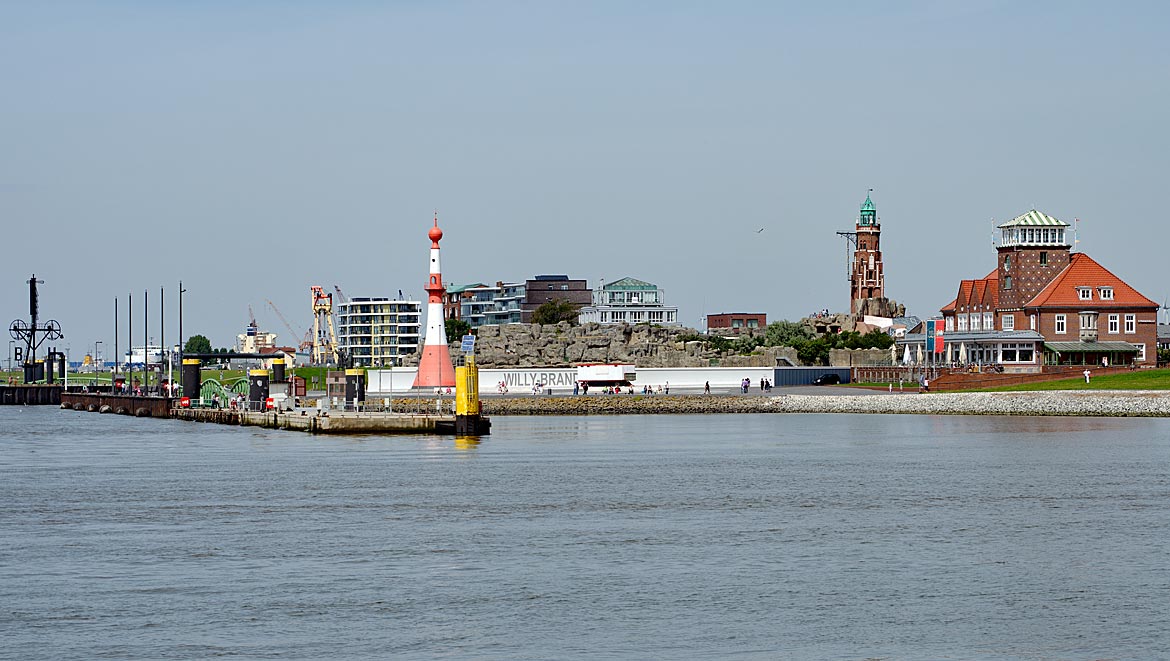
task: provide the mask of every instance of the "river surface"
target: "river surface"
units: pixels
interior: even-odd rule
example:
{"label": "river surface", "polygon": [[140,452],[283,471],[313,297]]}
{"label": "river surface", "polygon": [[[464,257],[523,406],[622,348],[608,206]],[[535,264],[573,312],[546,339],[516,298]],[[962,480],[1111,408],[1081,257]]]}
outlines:
{"label": "river surface", "polygon": [[1125,419],[838,415],[755,415],[495,418],[493,435],[476,442],[443,437],[314,437],[297,433],[63,411],[50,407],[0,407],[0,658],[7,659],[412,659],[686,658],[791,659],[1153,659],[1170,654],[1170,419]]}

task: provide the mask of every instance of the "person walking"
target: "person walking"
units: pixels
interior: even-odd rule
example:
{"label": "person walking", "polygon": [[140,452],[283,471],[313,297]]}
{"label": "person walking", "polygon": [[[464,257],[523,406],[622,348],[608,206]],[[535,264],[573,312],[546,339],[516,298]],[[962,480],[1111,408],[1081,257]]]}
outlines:
{"label": "person walking", "polygon": [[709,381],[706,381],[705,383],[704,390],[704,394],[709,396],[710,392],[710,386]]}
{"label": "person walking", "polygon": [[1090,371],[1087,367],[1083,373],[1085,379],[1085,383],[1088,384],[1090,383],[1091,373],[1091,369]]}

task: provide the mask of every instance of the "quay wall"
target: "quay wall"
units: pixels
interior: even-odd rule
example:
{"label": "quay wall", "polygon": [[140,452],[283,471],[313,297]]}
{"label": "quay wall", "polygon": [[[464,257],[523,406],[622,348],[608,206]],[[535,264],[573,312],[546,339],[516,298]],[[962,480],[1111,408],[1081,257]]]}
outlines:
{"label": "quay wall", "polygon": [[491,398],[482,400],[484,414],[494,416],[523,415],[710,414],[799,413],[1061,416],[1117,417],[1170,417],[1170,391],[1047,391],[1023,393],[955,393],[852,395],[792,395],[758,396],[593,395],[574,397],[531,397]]}
{"label": "quay wall", "polygon": [[18,384],[5,384],[0,386],[0,405],[18,405],[22,406],[39,405],[56,405],[61,403],[61,398],[64,388],[60,385]]}
{"label": "quay wall", "polygon": [[174,409],[171,416],[180,420],[302,431],[317,434],[393,434],[434,433],[443,425],[454,426],[454,417],[449,416],[342,412],[330,412],[328,416],[290,413],[239,411],[200,408],[196,409]]}
{"label": "quay wall", "polygon": [[62,407],[82,411],[113,413],[143,417],[168,417],[173,403],[172,397],[147,397],[101,394],[66,392],[60,395],[59,401]]}

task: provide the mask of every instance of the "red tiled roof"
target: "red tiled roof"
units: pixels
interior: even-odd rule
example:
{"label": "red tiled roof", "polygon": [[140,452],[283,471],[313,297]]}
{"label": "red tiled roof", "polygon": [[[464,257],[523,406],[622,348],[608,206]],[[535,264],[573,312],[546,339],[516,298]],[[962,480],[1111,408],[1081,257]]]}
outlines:
{"label": "red tiled roof", "polygon": [[970,304],[971,293],[974,286],[974,280],[961,280],[959,291],[957,298],[960,306],[969,306]]}
{"label": "red tiled roof", "polygon": [[991,309],[998,308],[998,270],[996,269],[983,278],[975,280],[962,280],[956,298],[946,305],[940,308],[940,312],[956,312],[960,305],[970,307],[986,303],[991,305]]}
{"label": "red tiled roof", "polygon": [[985,296],[987,281],[985,280],[976,280],[973,284],[971,295],[970,306],[972,307],[981,306]]}
{"label": "red tiled roof", "polygon": [[[1039,293],[1024,306],[1025,308],[1051,306],[1066,307],[1081,307],[1091,303],[1091,307],[1147,307],[1156,308],[1157,304],[1139,293],[1129,285],[1084,253],[1073,253],[1069,264]],[[1094,296],[1091,301],[1080,300],[1077,287],[1092,287]],[[1099,287],[1113,287],[1113,300],[1101,300]]]}

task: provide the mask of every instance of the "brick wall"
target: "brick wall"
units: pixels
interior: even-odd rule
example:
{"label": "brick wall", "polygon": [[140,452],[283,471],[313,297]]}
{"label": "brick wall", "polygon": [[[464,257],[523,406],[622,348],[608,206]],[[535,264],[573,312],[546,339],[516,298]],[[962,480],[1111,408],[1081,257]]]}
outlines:
{"label": "brick wall", "polygon": [[[998,252],[999,296],[999,308],[1020,308],[1037,294],[1059,274],[1070,263],[1070,254],[1067,248],[1034,249],[1000,248]],[[1006,279],[1010,275],[1012,283],[1011,289],[1005,289]],[[1041,253],[1047,253],[1047,264],[1041,264]],[[1005,261],[1009,255],[1011,259],[1011,266],[1005,270]]]}
{"label": "brick wall", "polygon": [[[1044,372],[1039,374],[977,373],[965,373],[959,372],[942,375],[931,381],[931,391],[948,391],[1020,385],[1030,383],[1058,380],[1081,377],[1086,366],[1045,366]],[[1105,368],[1089,366],[1093,376],[1133,371],[1130,367],[1115,367]]]}

